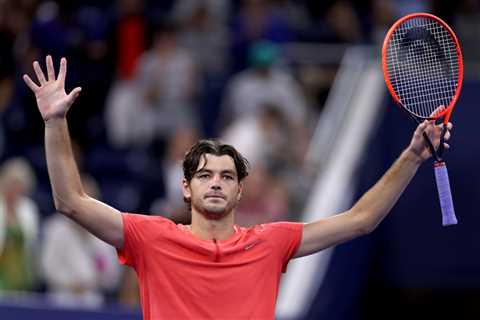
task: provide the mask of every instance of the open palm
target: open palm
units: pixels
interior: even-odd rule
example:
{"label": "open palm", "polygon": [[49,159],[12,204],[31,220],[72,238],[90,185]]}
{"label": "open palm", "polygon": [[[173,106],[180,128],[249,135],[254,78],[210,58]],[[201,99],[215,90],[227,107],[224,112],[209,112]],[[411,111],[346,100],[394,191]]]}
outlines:
{"label": "open palm", "polygon": [[67,62],[65,58],[62,58],[60,64],[60,70],[56,79],[53,63],[51,56],[46,56],[47,78],[45,76],[38,62],[36,61],[32,64],[38,81],[41,85],[37,85],[28,75],[24,75],[23,78],[28,87],[34,92],[39,110],[45,122],[51,119],[65,117],[68,110],[79,94],[82,88],[77,87],[68,94],[65,91],[65,80],[67,68]]}

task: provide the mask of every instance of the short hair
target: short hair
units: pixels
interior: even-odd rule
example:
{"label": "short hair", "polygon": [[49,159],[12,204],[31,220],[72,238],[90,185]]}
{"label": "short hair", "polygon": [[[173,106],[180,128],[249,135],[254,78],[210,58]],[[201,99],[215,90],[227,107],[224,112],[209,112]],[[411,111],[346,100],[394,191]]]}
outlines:
{"label": "short hair", "polygon": [[197,171],[200,160],[203,156],[206,165],[206,161],[205,155],[210,154],[216,156],[228,155],[233,159],[237,174],[238,180],[241,181],[248,175],[249,168],[250,166],[248,160],[244,157],[231,145],[222,143],[219,141],[208,139],[203,139],[195,143],[184,157],[183,166],[184,177],[189,183]]}

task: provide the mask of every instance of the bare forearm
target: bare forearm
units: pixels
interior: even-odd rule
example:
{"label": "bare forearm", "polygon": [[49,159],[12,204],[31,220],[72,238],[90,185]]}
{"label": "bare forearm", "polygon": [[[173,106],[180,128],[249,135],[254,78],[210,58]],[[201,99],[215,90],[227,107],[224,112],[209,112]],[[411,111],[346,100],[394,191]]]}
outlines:
{"label": "bare forearm", "polygon": [[37,61],[32,64],[37,78],[38,84],[27,75],[22,76],[25,82],[35,95],[38,108],[45,123],[45,145],[48,171],[53,192],[53,196],[56,208],[60,212],[68,216],[99,238],[118,248],[123,247],[123,222],[119,211],[105,204],[86,195],[83,190],[80,176],[74,158],[66,118],[67,112],[81,91],[80,87],[74,88],[68,95],[65,91],[65,80],[67,69],[67,62],[65,58],[61,58],[59,73],[56,77],[51,55],[46,57],[47,76],[45,75]]}
{"label": "bare forearm", "polygon": [[368,192],[364,194],[351,210],[352,214],[356,215],[365,227],[366,231],[372,231],[383,219],[389,212],[395,204],[415,174],[421,164],[421,160],[414,154],[407,149],[401,155],[390,168],[382,177]]}
{"label": "bare forearm", "polygon": [[80,177],[74,158],[68,128],[67,122],[65,118],[48,120],[45,124],[45,146],[48,170],[56,208],[60,211],[67,214],[71,213],[74,201],[84,195]]}
{"label": "bare forearm", "polygon": [[349,210],[343,213],[305,225],[301,245],[295,256],[299,257],[317,252],[328,247],[332,246],[371,232],[385,217],[400,197],[404,190],[415,174],[421,162],[420,158],[406,149],[391,167],[373,187],[361,197],[359,201]]}
{"label": "bare forearm", "polygon": [[[408,147],[383,176],[351,209],[343,213],[305,225],[301,245],[297,252],[296,257],[307,255],[354,238],[370,232],[383,220],[395,204],[415,174],[422,162],[430,158],[431,154],[425,143],[424,135],[428,135],[435,147],[439,144],[442,130],[441,125],[435,125],[434,121],[423,121],[417,128]],[[449,139],[449,131],[444,138]],[[447,129],[451,129],[450,123]]]}

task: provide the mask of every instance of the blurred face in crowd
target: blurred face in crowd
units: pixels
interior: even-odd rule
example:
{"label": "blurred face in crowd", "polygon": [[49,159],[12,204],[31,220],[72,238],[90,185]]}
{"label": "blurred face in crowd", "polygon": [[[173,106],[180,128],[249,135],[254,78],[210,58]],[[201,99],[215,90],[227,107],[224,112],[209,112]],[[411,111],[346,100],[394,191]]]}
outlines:
{"label": "blurred face in crowd", "polygon": [[4,185],[3,189],[3,193],[6,200],[9,201],[15,202],[19,197],[24,195],[27,192],[26,187],[24,183],[19,179],[12,179],[8,181],[8,184]]}
{"label": "blurred face in crowd", "polygon": [[184,197],[191,202],[192,214],[199,213],[210,219],[219,219],[231,213],[240,199],[242,191],[242,184],[238,179],[236,168],[233,159],[227,155],[216,156],[208,153],[202,156],[196,171],[189,183],[185,178],[183,182],[183,189]]}

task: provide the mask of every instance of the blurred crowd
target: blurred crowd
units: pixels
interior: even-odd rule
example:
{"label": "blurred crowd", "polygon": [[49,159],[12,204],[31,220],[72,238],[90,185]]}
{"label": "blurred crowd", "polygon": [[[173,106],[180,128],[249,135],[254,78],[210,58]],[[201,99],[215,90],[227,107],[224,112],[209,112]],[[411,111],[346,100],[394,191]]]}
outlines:
{"label": "blurred crowd", "polygon": [[181,192],[181,163],[185,152],[198,138],[218,138],[237,147],[251,162],[251,175],[246,181],[245,194],[237,211],[238,223],[245,226],[276,220],[296,220],[306,196],[305,187],[304,155],[333,77],[314,76],[304,70],[335,70],[339,62],[318,66],[300,65],[283,51],[285,44],[300,43],[379,44],[391,24],[401,15],[415,11],[437,12],[458,28],[467,46],[476,46],[480,28],[479,7],[477,1],[457,1],[453,3],[438,1],[376,0],[365,1],[265,0],[162,0],[72,1],[0,0],[0,292],[46,291],[50,300],[63,305],[99,306],[107,300],[133,305],[137,303],[134,275],[118,266],[114,249],[108,247],[62,216],[55,212],[50,192],[43,147],[43,122],[36,108],[34,97],[21,80],[22,73],[32,74],[32,62],[51,54],[57,66],[62,55],[68,59],[67,92],[77,85],[84,89],[68,116],[77,161],[87,192],[123,211],[164,215],[180,223],[189,223]]}

